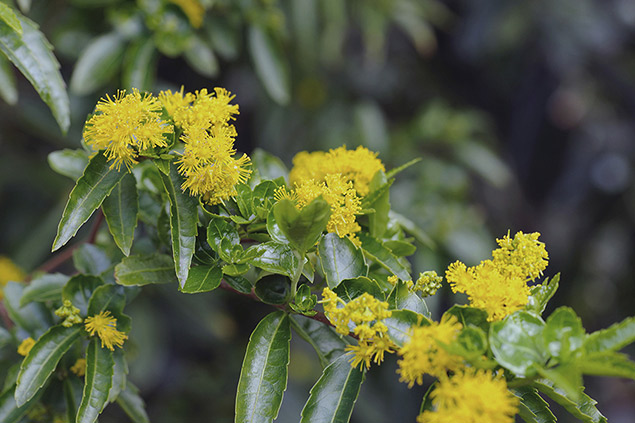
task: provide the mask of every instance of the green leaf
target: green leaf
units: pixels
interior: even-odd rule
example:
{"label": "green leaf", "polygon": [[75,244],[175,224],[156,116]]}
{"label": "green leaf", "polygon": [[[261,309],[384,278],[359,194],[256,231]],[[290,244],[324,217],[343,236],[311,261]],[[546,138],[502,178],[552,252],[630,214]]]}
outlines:
{"label": "green leaf", "polygon": [[444,313],[456,316],[459,323],[460,323],[465,327],[472,325],[476,326],[483,330],[485,333],[489,333],[490,324],[487,320],[488,315],[487,312],[481,309],[463,305],[454,305]]}
{"label": "green leaf", "polygon": [[357,368],[353,368],[350,363],[350,357],[343,355],[326,367],[321,377],[311,389],[309,398],[302,411],[301,423],[348,423],[358,396],[364,376],[364,372]]}
{"label": "green leaf", "polygon": [[66,416],[68,422],[74,423],[77,413],[78,407],[81,401],[83,386],[83,380],[80,380],[79,377],[74,377],[70,375],[64,379],[63,384],[64,397],[66,408]]}
{"label": "green leaf", "polygon": [[486,353],[488,345],[487,342],[487,336],[483,330],[475,326],[467,326],[462,329],[458,335],[455,341],[448,345],[440,343],[444,349],[452,354],[458,355],[466,358],[470,361],[476,362]]}
{"label": "green leaf", "polygon": [[100,342],[98,338],[95,338],[90,341],[86,351],[86,369],[84,390],[76,419],[76,423],[91,423],[95,422],[107,403],[110,389],[111,389],[114,364],[112,351],[100,347]]}
{"label": "green leaf", "polygon": [[386,247],[378,240],[362,232],[357,234],[361,242],[364,253],[383,267],[391,272],[402,280],[411,280],[408,270],[387,247]]}
{"label": "green leaf", "polygon": [[519,410],[518,415],[527,423],[555,423],[557,420],[551,411],[547,402],[540,396],[535,388],[531,387],[521,387],[513,389],[513,394],[520,398]]}
{"label": "green leaf", "polygon": [[13,71],[13,67],[4,55],[0,55],[0,97],[8,104],[13,106],[13,105],[17,104],[18,99],[17,82]]}
{"label": "green leaf", "polygon": [[24,284],[16,282],[9,282],[3,289],[5,307],[10,318],[18,327],[26,331],[32,337],[36,339],[49,328],[52,323],[50,313],[46,307],[40,303],[31,303],[21,306],[20,303],[25,288]]}
{"label": "green leaf", "polygon": [[256,73],[270,97],[276,102],[281,105],[286,105],[290,100],[290,88],[289,67],[281,47],[265,29],[252,24],[248,31],[248,45],[251,57],[253,61]]}
{"label": "green leaf", "polygon": [[237,277],[249,271],[250,267],[248,264],[232,264],[230,265],[226,265],[222,267],[223,274],[228,276]]}
{"label": "green leaf", "polygon": [[291,315],[291,325],[298,334],[315,349],[321,364],[323,368],[345,353],[346,343],[343,336],[335,332],[334,328],[330,326],[310,318],[298,315]]}
{"label": "green leaf", "polygon": [[92,275],[99,276],[110,268],[112,264],[110,258],[103,249],[93,244],[86,243],[81,245],[73,251],[73,263],[77,270],[81,273]]}
{"label": "green leaf", "polygon": [[259,255],[251,260],[251,264],[256,267],[260,268],[269,272],[281,274],[291,277],[298,267],[299,263],[298,258],[294,252],[288,245],[275,242],[274,241],[259,244],[250,248],[257,252]]}
{"label": "green leaf", "polygon": [[597,402],[582,392],[580,398],[576,401],[572,399],[561,389],[554,386],[552,382],[545,380],[533,382],[533,384],[536,388],[564,407],[570,413],[576,418],[586,423],[606,423],[607,419],[600,413],[595,406]]}
{"label": "green leaf", "polygon": [[232,288],[240,293],[247,294],[251,293],[253,287],[251,282],[247,279],[241,276],[235,275],[230,275],[224,274],[223,280]]}
{"label": "green leaf", "polygon": [[597,331],[592,333],[587,336],[584,342],[584,349],[589,354],[598,352],[613,351],[617,351],[630,344],[635,342],[635,316],[624,319],[622,322],[616,323],[606,329]]}
{"label": "green leaf", "polygon": [[329,288],[333,289],[344,280],[358,277],[359,276],[367,276],[368,270],[361,250],[356,247],[348,237],[340,238],[336,233],[329,233],[323,236],[318,246],[318,252],[322,269],[326,278]]}
{"label": "green leaf", "polygon": [[181,291],[185,293],[192,293],[207,292],[215,289],[219,287],[223,276],[222,270],[217,266],[198,266],[191,268],[186,282]]}
{"label": "green leaf", "polygon": [[83,174],[78,180],[70,195],[58,227],[57,235],[53,244],[53,252],[65,244],[76,234],[79,229],[91,216],[126,173],[126,169],[117,171],[114,167],[111,170],[103,153],[97,153],[90,161]]}
{"label": "green leaf", "polygon": [[547,319],[543,334],[544,345],[552,357],[558,357],[562,361],[567,361],[573,354],[573,353],[581,348],[586,335],[580,319],[572,309],[568,307],[560,307],[553,312]]}
{"label": "green leaf", "polygon": [[149,419],[145,409],[145,403],[139,395],[139,390],[132,383],[128,382],[125,389],[121,392],[117,398],[117,403],[131,419],[135,423],[149,423]]}
{"label": "green leaf", "polygon": [[8,389],[0,395],[0,421],[4,423],[17,423],[23,421],[22,419],[31,408],[34,405],[39,402],[39,395],[34,396],[33,398],[21,406],[18,406],[14,398],[15,392],[15,385]]}
{"label": "green leaf", "polygon": [[290,339],[291,335],[288,315],[281,311],[276,311],[268,315],[259,323],[250,337],[243,363],[237,391],[235,423],[248,423],[271,422],[277,417],[287,383]]}
{"label": "green leaf", "polygon": [[254,167],[263,179],[274,180],[281,177],[286,178],[289,172],[287,168],[284,164],[281,159],[262,149],[257,148],[252,151],[251,157]]}
{"label": "green leaf", "polygon": [[52,52],[52,46],[38,29],[38,25],[23,16],[18,16],[23,31],[21,36],[8,25],[0,23],[0,49],[30,82],[43,100],[50,108],[61,130],[65,133],[70,125],[70,111],[69,100],[64,81],[59,70],[60,65]]}
{"label": "green leaf", "polygon": [[404,257],[412,255],[416,252],[416,246],[412,242],[399,240],[388,240],[383,243],[395,256],[400,257]]}
{"label": "green leaf", "polygon": [[383,321],[388,328],[388,334],[395,344],[397,344],[400,348],[410,338],[410,329],[415,326],[422,326],[430,324],[429,320],[418,314],[409,310],[393,310],[391,316],[383,320]]}
{"label": "green leaf", "polygon": [[116,33],[109,33],[100,36],[92,40],[81,53],[76,63],[70,82],[70,90],[77,95],[84,95],[92,93],[107,83],[113,78],[120,67],[124,52],[125,44],[123,37]]}
{"label": "green leaf", "polygon": [[213,78],[217,76],[219,71],[219,66],[215,54],[208,44],[202,39],[196,35],[191,37],[188,47],[184,52],[184,56],[188,64],[198,73],[209,78]]}
{"label": "green leaf", "polygon": [[45,274],[33,280],[24,288],[20,302],[21,307],[31,302],[41,302],[54,300],[58,300],[60,298],[64,285],[70,280],[69,276],[58,273],[52,274]]}
{"label": "green leaf", "polygon": [[402,165],[392,169],[386,173],[386,177],[389,179],[393,178],[399,173],[406,169],[422,160],[421,156],[417,158],[413,159]]}
{"label": "green leaf", "polygon": [[240,214],[246,219],[252,218],[253,214],[253,194],[252,190],[249,185],[242,183],[235,186],[237,193],[234,197],[240,211]]}
{"label": "green leaf", "polygon": [[387,179],[383,171],[378,170],[369,184],[370,191],[369,196],[372,196],[372,201],[365,203],[365,207],[373,209],[375,211],[369,215],[369,231],[370,235],[376,238],[381,239],[386,231],[388,226],[390,206],[388,187],[393,183]]}
{"label": "green leaf", "polygon": [[164,254],[156,253],[146,255],[134,255],[123,258],[121,262],[115,268],[115,279],[118,284],[126,286],[130,286],[135,285],[140,286],[149,284],[164,283],[178,283],[174,269],[174,261],[171,257]]}
{"label": "green leaf", "polygon": [[287,277],[275,274],[269,275],[262,278],[257,281],[254,288],[254,293],[264,302],[268,304],[279,305],[284,304],[288,302],[291,294],[290,289],[290,281]]}
{"label": "green leaf", "polygon": [[123,288],[112,284],[108,284],[100,286],[96,289],[90,299],[87,311],[87,315],[92,316],[107,310],[112,311],[117,318],[122,313],[126,303],[124,294],[123,293]]}
{"label": "green leaf", "polygon": [[183,178],[178,172],[175,164],[171,161],[169,176],[160,173],[170,204],[170,222],[173,254],[177,276],[182,288],[186,282],[191,262],[195,249],[197,231],[198,215],[198,202],[196,198],[190,196],[182,191]]}
{"label": "green leaf", "polygon": [[22,35],[23,33],[22,27],[18,18],[18,17],[12,8],[7,5],[3,3],[0,3],[0,19],[14,31],[19,35]]}
{"label": "green leaf", "polygon": [[79,179],[83,174],[85,169],[89,162],[88,153],[82,149],[70,150],[72,149],[64,149],[52,152],[48,156],[48,162],[50,167],[57,173],[68,177],[74,180]]}
{"label": "green leaf", "polygon": [[82,315],[86,315],[90,299],[96,289],[104,284],[104,281],[100,278],[93,276],[79,274],[70,278],[62,290],[62,300],[70,300],[75,307],[79,308]]}
{"label": "green leaf", "polygon": [[566,364],[562,364],[555,367],[545,368],[538,366],[537,365],[536,370],[539,375],[552,382],[554,386],[559,387],[572,401],[579,401],[583,390],[583,383],[582,374],[579,368],[573,363],[568,363]]}
{"label": "green leaf", "polygon": [[81,333],[82,328],[79,324],[71,327],[55,326],[51,328],[39,338],[21,364],[20,372],[18,376],[15,397],[16,402],[19,408],[29,401],[46,382],[55,369],[58,363],[62,357],[78,339]]}
{"label": "green leaf", "polygon": [[619,377],[626,378],[635,379],[635,362],[630,360],[627,355],[614,352],[602,352],[581,356],[575,363],[582,373],[599,376]]}
{"label": "green leaf", "polygon": [[108,397],[108,402],[111,403],[115,401],[123,390],[126,388],[128,370],[128,366],[122,349],[117,347],[113,353],[114,366],[113,368],[112,385]]}
{"label": "green leaf", "polygon": [[529,311],[533,311],[540,315],[542,314],[548,302],[553,296],[557,290],[559,285],[560,274],[558,273],[548,281],[548,279],[544,282],[531,288],[531,291],[526,308]]}
{"label": "green leaf", "polygon": [[272,240],[281,243],[289,243],[289,242],[285,235],[280,228],[276,221],[273,206],[269,211],[267,216],[266,227],[268,233]]}
{"label": "green leaf", "polygon": [[137,225],[137,220],[139,204],[136,186],[136,178],[131,174],[126,174],[121,180],[113,189],[111,193],[104,201],[102,205],[102,209],[110,232],[117,245],[124,255],[128,256],[132,245],[135,229]]}
{"label": "green leaf", "polygon": [[235,226],[224,219],[219,217],[213,217],[210,221],[207,230],[207,241],[211,248],[220,256],[223,261],[231,262],[230,251],[233,246],[240,244],[240,238],[237,230]]}
{"label": "green leaf", "polygon": [[403,309],[412,311],[423,315],[430,318],[430,312],[426,304],[426,302],[415,293],[410,292],[406,284],[400,281],[395,286],[388,296],[387,300],[390,309],[400,310]]}
{"label": "green leaf", "polygon": [[153,40],[149,37],[144,37],[135,41],[127,48],[123,62],[122,79],[122,83],[125,88],[130,90],[135,87],[141,91],[150,91],[154,86],[156,63],[158,57],[156,48]]}
{"label": "green leaf", "polygon": [[325,229],[330,217],[331,212],[330,205],[320,197],[318,197],[299,211],[292,201],[287,199],[283,199],[277,202],[273,208],[274,216],[278,226],[289,242],[293,247],[303,254],[315,245],[318,241],[320,236]]}
{"label": "green leaf", "polygon": [[545,324],[539,317],[524,311],[520,311],[508,316],[503,320],[492,323],[489,334],[489,342],[496,361],[504,367],[521,376],[532,376],[535,372],[534,366],[540,367],[545,363],[547,358],[542,345],[542,334]]}
{"label": "green leaf", "polygon": [[377,283],[377,282],[366,277],[359,277],[357,278],[344,280],[335,288],[333,290],[338,296],[338,297],[346,302],[349,302],[365,293],[368,293],[381,301],[385,301],[385,295]]}

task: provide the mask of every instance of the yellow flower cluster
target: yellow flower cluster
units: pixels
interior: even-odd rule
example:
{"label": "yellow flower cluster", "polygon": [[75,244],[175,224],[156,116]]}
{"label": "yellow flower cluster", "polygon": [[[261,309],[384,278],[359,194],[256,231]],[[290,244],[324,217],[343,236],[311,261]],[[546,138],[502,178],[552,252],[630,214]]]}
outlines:
{"label": "yellow flower cluster", "polygon": [[235,158],[234,142],[236,134],[235,128],[230,122],[238,112],[238,105],[229,104],[234,96],[223,88],[215,88],[215,93],[210,93],[205,89],[191,93],[183,93],[183,88],[177,92],[164,91],[159,94],[159,99],[176,124],[184,130],[180,138],[185,144],[183,156],[178,160],[180,173],[186,176],[182,188],[187,189],[194,195],[202,195],[209,204],[218,204],[236,194],[235,185],[246,181],[251,173],[249,156],[243,154],[240,158]]}
{"label": "yellow flower cluster", "polygon": [[167,147],[164,134],[173,133],[173,127],[161,120],[162,107],[157,99],[148,94],[141,95],[138,90],[134,89],[127,95],[124,90],[120,90],[112,100],[108,95],[97,103],[94,114],[86,123],[83,134],[86,144],[97,150],[105,149],[107,158],[114,161],[110,167],[119,170],[124,163],[128,169],[136,162],[139,154],[154,147]]}
{"label": "yellow flower cluster", "polygon": [[4,256],[0,256],[0,301],[3,297],[3,288],[8,282],[12,281],[16,281],[18,282],[24,280],[25,276],[24,272],[18,267],[15,264],[12,260]]}
{"label": "yellow flower cluster", "polygon": [[204,12],[205,14],[205,9],[201,2],[197,0],[169,0],[170,2],[175,4],[181,8],[194,28],[200,28],[203,22]]}
{"label": "yellow flower cluster", "polygon": [[80,377],[85,375],[86,367],[86,359],[84,358],[81,358],[77,359],[74,365],[70,367],[70,371]]}
{"label": "yellow flower cluster", "polygon": [[455,340],[462,327],[455,316],[447,315],[439,322],[433,322],[429,325],[412,328],[409,338],[398,352],[402,357],[398,362],[399,367],[397,371],[400,375],[400,381],[407,382],[410,388],[416,383],[420,385],[423,383],[423,374],[429,374],[440,378],[449,370],[459,369],[464,363],[461,357],[451,354],[441,347],[439,343],[450,344]]}
{"label": "yellow flower cluster", "polygon": [[471,368],[466,368],[456,372],[451,378],[443,374],[431,394],[434,411],[425,411],[417,417],[417,423],[447,423],[451,422],[472,423],[514,423],[514,417],[518,411],[519,399],[509,391],[502,374],[494,375],[488,370],[479,370]]}
{"label": "yellow flower cluster", "polygon": [[17,352],[19,354],[23,356],[26,356],[30,351],[35,344],[36,343],[34,339],[30,337],[24,339],[18,347]]}
{"label": "yellow flower cluster", "polygon": [[345,349],[354,355],[351,364],[354,368],[362,365],[368,369],[372,360],[377,364],[383,362],[385,352],[392,353],[395,346],[387,335],[388,327],[381,321],[391,316],[392,312],[388,310],[388,303],[380,301],[369,294],[365,293],[351,301],[346,303],[327,287],[322,292],[322,301],[326,316],[335,326],[337,332],[343,335],[348,335],[350,331],[349,326],[354,325],[353,332],[359,339],[357,346],[350,345]]}
{"label": "yellow flower cluster", "polygon": [[96,333],[101,340],[101,345],[102,349],[104,346],[114,352],[114,346],[121,348],[124,342],[129,337],[122,332],[116,329],[117,319],[111,315],[110,311],[103,311],[98,314],[93,316],[87,317],[84,322],[86,331],[92,336]]}
{"label": "yellow flower cluster", "polygon": [[469,267],[458,261],[450,265],[446,272],[446,278],[454,292],[462,292],[468,295],[470,305],[487,311],[489,321],[501,320],[506,316],[524,307],[527,303],[530,292],[527,282],[539,276],[546,267],[548,256],[544,243],[538,241],[539,233],[525,234],[518,232],[512,240],[508,235],[502,239],[497,240],[500,248],[493,251],[493,260],[482,261],[478,266]]}
{"label": "yellow flower cluster", "polygon": [[70,300],[64,300],[62,307],[58,308],[55,312],[56,315],[64,319],[61,324],[65,327],[70,327],[75,324],[84,322],[80,315],[80,311],[77,307],[73,306]]}

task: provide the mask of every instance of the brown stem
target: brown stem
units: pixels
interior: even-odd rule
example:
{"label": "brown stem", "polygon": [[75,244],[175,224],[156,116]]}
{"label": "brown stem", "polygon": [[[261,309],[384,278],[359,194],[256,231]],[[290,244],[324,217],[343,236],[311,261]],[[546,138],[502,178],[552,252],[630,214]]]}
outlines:
{"label": "brown stem", "polygon": [[7,330],[10,330],[14,325],[14,324],[10,318],[6,309],[3,303],[0,302],[0,317],[2,320],[3,324]]}

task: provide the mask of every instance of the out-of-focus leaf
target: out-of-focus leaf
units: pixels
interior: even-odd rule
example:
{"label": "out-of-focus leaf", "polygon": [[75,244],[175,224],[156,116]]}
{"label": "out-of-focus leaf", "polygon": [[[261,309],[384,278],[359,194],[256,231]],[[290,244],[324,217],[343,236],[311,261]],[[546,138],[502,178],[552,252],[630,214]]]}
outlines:
{"label": "out-of-focus leaf", "polygon": [[609,351],[617,351],[629,344],[635,342],[635,317],[628,317],[622,321],[614,324],[608,328],[588,334],[584,342],[584,349],[588,354]]}
{"label": "out-of-focus leaf", "polygon": [[584,388],[583,385],[582,373],[575,363],[565,363],[552,368],[538,367],[536,369],[539,375],[550,381],[556,387],[560,389],[573,401],[579,401]]}
{"label": "out-of-focus leaf", "polygon": [[3,3],[0,3],[0,19],[14,31],[19,35],[22,35],[23,31],[18,17],[12,8],[7,5]]}
{"label": "out-of-focus leaf", "polygon": [[75,307],[79,308],[82,315],[86,315],[88,309],[88,305],[93,293],[98,287],[103,285],[104,281],[100,278],[93,276],[79,274],[71,277],[62,290],[62,296],[63,300],[70,300]]}
{"label": "out-of-focus leaf", "polygon": [[320,196],[298,211],[293,202],[287,199],[283,199],[279,201],[274,205],[273,210],[275,219],[278,226],[293,247],[303,254],[316,244],[320,236],[325,229],[330,217],[331,211],[330,206]]}
{"label": "out-of-focus leaf", "polygon": [[0,395],[0,421],[4,423],[19,423],[33,405],[37,403],[39,399],[39,395],[34,396],[31,400],[19,407],[16,402],[14,397],[15,391],[15,385]]}
{"label": "out-of-focus leaf", "polygon": [[301,423],[348,423],[360,390],[365,373],[358,368],[353,368],[350,363],[350,357],[344,355],[332,362],[324,371],[321,377],[311,389],[309,398],[302,411]]}
{"label": "out-of-focus leaf", "polygon": [[102,203],[116,185],[126,174],[126,170],[111,169],[106,158],[102,153],[97,153],[90,161],[83,174],[78,180],[70,195],[58,227],[58,232],[53,244],[53,251],[57,250],[69,241]]}
{"label": "out-of-focus leaf", "polygon": [[213,51],[207,43],[198,36],[193,36],[188,47],[184,52],[184,56],[190,66],[200,74],[209,78],[213,78],[218,74],[219,68],[218,62]]}
{"label": "out-of-focus leaf", "polygon": [[55,369],[59,361],[62,357],[80,336],[82,328],[79,324],[71,327],[56,326],[52,327],[38,339],[23,361],[17,381],[15,396],[16,402],[19,408],[30,400],[46,382]]}
{"label": "out-of-focus leaf", "polygon": [[290,281],[287,277],[275,274],[264,277],[257,281],[254,287],[255,294],[264,302],[268,304],[281,305],[289,301],[291,293],[290,290]]}
{"label": "out-of-focus leaf", "polygon": [[48,155],[48,162],[50,166],[55,172],[68,177],[74,180],[76,180],[80,178],[89,162],[88,153],[82,149],[70,150],[72,149],[65,149],[52,152]]}
{"label": "out-of-focus leaf", "polygon": [[417,294],[410,292],[404,282],[398,282],[389,295],[387,299],[390,309],[406,309],[423,315],[426,317],[430,317],[430,312],[424,300],[420,298]]}
{"label": "out-of-focus leaf", "polygon": [[113,351],[114,366],[113,371],[112,382],[108,397],[108,402],[111,403],[115,401],[126,387],[127,382],[128,366],[122,349],[118,348]]}
{"label": "out-of-focus leaf", "polygon": [[139,286],[158,283],[178,283],[174,269],[174,262],[172,258],[164,254],[155,253],[148,255],[135,255],[124,258],[115,268],[115,279],[117,283],[126,286],[136,285]]}
{"label": "out-of-focus leaf", "polygon": [[281,311],[277,311],[268,315],[259,323],[250,337],[242,367],[236,399],[236,406],[235,423],[248,423],[271,422],[278,416],[283,394],[287,384],[290,338],[291,334],[288,315]]}
{"label": "out-of-focus leaf", "polygon": [[112,384],[112,379],[114,364],[112,351],[100,347],[100,342],[98,338],[95,338],[90,341],[86,351],[86,363],[85,384],[82,399],[78,411],[76,421],[78,423],[94,423],[99,415],[103,410],[108,401],[108,397]]}
{"label": "out-of-focus leaf", "polygon": [[464,305],[454,305],[443,314],[447,314],[454,315],[461,324],[465,327],[471,325],[477,326],[487,334],[489,331],[490,324],[487,320],[488,315],[486,311],[478,308],[471,307]]}
{"label": "out-of-focus leaf", "polygon": [[381,301],[385,301],[385,294],[379,286],[376,281],[373,280],[366,277],[358,277],[351,279],[347,279],[341,282],[333,291],[337,294],[339,298],[347,302],[349,302],[365,293],[369,294]]}
{"label": "out-of-focus leaf", "polygon": [[131,174],[127,174],[123,178],[113,189],[110,195],[103,201],[102,208],[110,232],[117,245],[124,255],[128,256],[132,245],[135,229],[137,225],[137,220],[139,203],[136,186],[136,179]]}
{"label": "out-of-focus leaf", "polygon": [[223,276],[221,268],[214,266],[197,266],[191,268],[186,282],[181,291],[185,293],[195,293],[211,291],[219,287]]}
{"label": "out-of-focus leaf", "polygon": [[81,245],[73,251],[73,263],[77,270],[85,274],[98,276],[110,268],[111,264],[112,264],[110,258],[103,249],[93,244],[86,243]]}
{"label": "out-of-focus leaf", "polygon": [[429,321],[421,315],[409,310],[393,310],[391,316],[383,320],[383,321],[388,328],[388,334],[392,341],[400,347],[409,339],[410,333],[410,329],[415,326],[429,325]]}
{"label": "out-of-focus leaf", "polygon": [[20,307],[20,302],[25,288],[24,284],[16,282],[9,282],[3,289],[5,307],[10,318],[19,327],[24,330],[32,337],[36,339],[49,328],[52,323],[50,313],[44,305],[39,303],[30,303]]}
{"label": "out-of-focus leaf", "polygon": [[78,408],[81,401],[83,388],[83,380],[71,376],[64,379],[63,386],[64,397],[66,408],[66,415],[68,422],[75,422]]}
{"label": "out-of-focus leaf", "polygon": [[134,42],[127,48],[123,62],[122,83],[125,88],[129,90],[136,88],[140,91],[149,91],[154,86],[156,63],[158,57],[154,41],[150,38],[141,38]]}
{"label": "out-of-focus leaf", "polygon": [[266,30],[253,24],[248,31],[248,44],[251,57],[253,61],[256,73],[271,98],[278,103],[285,106],[290,100],[290,84],[288,64],[286,61],[286,57],[281,47]]}
{"label": "out-of-focus leaf", "polygon": [[227,60],[233,61],[238,55],[240,51],[241,37],[242,31],[237,31],[225,17],[218,17],[212,16],[210,24],[204,26],[204,27],[215,51],[222,57]]}
{"label": "out-of-focus leaf", "polygon": [[335,332],[333,328],[325,324],[304,316],[296,315],[291,315],[291,322],[292,326],[297,333],[314,348],[318,356],[323,367],[325,367],[343,354],[347,345],[343,338],[343,336]]}
{"label": "out-of-focus leaf", "polygon": [[548,279],[544,282],[531,288],[531,293],[528,299],[527,310],[535,312],[540,315],[542,314],[548,302],[553,296],[558,288],[559,284],[560,274],[558,273],[548,281]]}
{"label": "out-of-focus leaf", "polygon": [[368,269],[364,259],[362,251],[354,245],[348,237],[340,238],[336,233],[329,233],[323,236],[318,246],[318,250],[321,266],[327,281],[329,288],[335,288],[341,281],[361,276],[367,276]]}
{"label": "out-of-focus leaf", "polygon": [[0,96],[4,101],[10,105],[14,105],[17,103],[18,99],[17,83],[13,71],[13,69],[9,62],[4,55],[0,55]]}
{"label": "out-of-focus leaf", "polygon": [[533,385],[556,402],[561,405],[576,418],[586,423],[606,423],[607,419],[603,416],[595,406],[597,402],[584,393],[580,393],[580,398],[576,400],[571,399],[563,390],[555,386],[552,382],[546,380],[542,380],[533,383]]}
{"label": "out-of-focus leaf", "polygon": [[59,71],[60,66],[52,51],[52,47],[40,31],[35,23],[23,16],[18,16],[22,30],[21,36],[5,23],[0,22],[0,49],[30,82],[43,100],[50,108],[61,130],[65,133],[70,125],[70,111],[69,100],[64,81]]}
{"label": "out-of-focus leaf", "polygon": [[251,157],[254,168],[258,170],[258,172],[263,179],[273,180],[280,177],[287,178],[289,171],[281,160],[277,157],[260,148],[257,148],[252,152]]}
{"label": "out-of-focus leaf", "polygon": [[582,373],[591,375],[617,377],[635,379],[635,362],[630,360],[626,355],[620,353],[610,352],[604,352],[585,355],[576,360],[576,365]]}
{"label": "out-of-focus leaf", "polygon": [[81,54],[75,66],[70,83],[70,88],[72,92],[78,95],[85,95],[93,92],[108,82],[120,68],[125,48],[125,41],[118,33],[108,33],[95,38],[84,50]]}
{"label": "out-of-focus leaf", "polygon": [[135,423],[149,423],[149,418],[146,412],[144,402],[139,395],[139,390],[132,383],[128,382],[125,389],[121,391],[117,399],[117,403],[131,419]]}
{"label": "out-of-focus leaf", "polygon": [[469,168],[471,168],[478,174],[486,180],[493,186],[501,188],[507,185],[511,178],[511,172],[501,159],[490,150],[483,145],[472,142],[460,143],[456,152],[457,157]]}
{"label": "out-of-focus leaf", "polygon": [[45,274],[33,280],[24,288],[20,302],[20,307],[34,301],[41,302],[59,299],[63,288],[70,278],[66,275],[59,273],[55,273],[51,274]]}
{"label": "out-of-focus leaf", "polygon": [[565,361],[576,351],[581,348],[586,335],[580,319],[572,309],[568,307],[560,307],[551,314],[547,319],[543,332],[543,336],[545,347],[553,357],[557,357]]}
{"label": "out-of-focus leaf", "polygon": [[522,387],[520,388],[515,388],[513,391],[516,396],[520,398],[519,411],[519,416],[527,423],[556,423],[556,418],[551,411],[547,402],[540,396],[535,388],[531,387]]}
{"label": "out-of-focus leaf", "polygon": [[383,267],[390,271],[400,279],[403,280],[411,280],[408,270],[392,253],[388,248],[383,245],[380,241],[373,237],[362,232],[359,232],[358,236],[361,242],[364,253]]}

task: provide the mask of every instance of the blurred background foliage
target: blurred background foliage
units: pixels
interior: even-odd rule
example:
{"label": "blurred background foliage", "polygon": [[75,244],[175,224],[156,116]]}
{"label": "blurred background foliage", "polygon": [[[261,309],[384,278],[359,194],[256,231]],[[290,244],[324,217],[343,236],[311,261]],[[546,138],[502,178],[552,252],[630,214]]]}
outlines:
{"label": "blurred background foliage", "polygon": [[[73,182],[53,172],[46,163],[50,151],[80,147],[83,122],[101,96],[134,87],[149,91],[225,87],[235,94],[239,107],[237,148],[248,153],[259,147],[280,157],[288,168],[297,151],[363,145],[377,152],[389,169],[419,156],[423,160],[400,175],[391,192],[393,208],[420,229],[418,251],[412,258],[414,271],[443,270],[455,258],[472,265],[489,256],[496,237],[519,230],[540,232],[552,259],[546,275],[562,272],[562,285],[552,306],[572,304],[590,332],[633,314],[634,307],[635,127],[635,3],[629,0],[560,0],[556,1],[460,0],[19,0],[7,3],[35,22],[52,45],[69,89],[71,126],[65,135],[27,80],[0,57],[0,251],[30,273],[47,260],[58,220]],[[192,297],[178,293],[174,287],[150,287],[133,304],[129,313],[134,319],[132,340],[131,377],[145,396],[152,422],[233,422],[233,403],[242,355],[250,332],[269,307],[222,292]],[[423,392],[397,383],[394,359],[369,373],[353,417],[354,422],[414,421]],[[293,341],[289,385],[278,422],[295,422],[313,381],[320,375],[313,351],[302,341]],[[588,391],[612,423],[630,422],[635,414],[633,381],[591,379]],[[111,406],[99,421],[124,421]],[[446,307],[443,297],[430,307],[438,312]]]}

